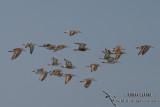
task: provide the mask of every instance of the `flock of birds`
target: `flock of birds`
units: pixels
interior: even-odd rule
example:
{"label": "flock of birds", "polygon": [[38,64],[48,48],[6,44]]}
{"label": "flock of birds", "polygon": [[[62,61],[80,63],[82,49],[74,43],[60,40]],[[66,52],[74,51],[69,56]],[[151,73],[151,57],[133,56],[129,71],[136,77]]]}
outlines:
{"label": "flock of birds", "polygon": [[[118,45],[112,49],[105,49],[105,50],[101,52],[104,53],[104,57],[98,59],[104,59],[105,61],[101,63],[107,63],[111,64],[118,63],[118,60],[122,54],[125,54],[124,50],[125,49]],[[42,82],[47,76],[47,74],[51,74],[49,75],[52,76],[65,77],[65,84],[66,84],[71,80],[73,76],[77,76],[73,74],[64,74],[61,69],[55,69],[52,71],[46,71],[42,68],[39,68],[31,72],[35,72],[37,74],[41,74],[40,78],[39,78]],[[56,52],[65,48],[69,46],[65,45],[58,45],[58,46],[51,44],[44,44],[39,46],[40,47],[44,47],[49,50],[54,50],[52,51]],[[14,52],[13,56],[12,56],[11,60],[15,59],[20,55],[22,51],[27,51],[23,48],[15,48],[15,49],[8,51],[10,52]],[[153,47],[150,45],[142,45],[144,46],[137,47],[135,48],[140,49],[138,55],[142,54],[143,56],[149,49]],[[84,51],[91,50],[85,46],[88,44],[82,43],[74,43],[80,46],[79,47],[78,49],[74,49],[74,51]],[[72,64],[72,62],[66,59],[63,60],[67,63],[64,65],[60,67],[64,68],[73,69],[76,67]],[[85,82],[84,87],[87,88],[89,87],[92,81],[97,81],[93,78],[86,78],[86,79],[79,81],[81,82]],[[34,43],[28,43],[26,44],[22,44],[26,47],[25,48],[30,48],[30,54],[32,54],[34,49],[34,45],[37,45]],[[100,64],[94,64],[96,63],[85,66],[87,67],[91,67],[91,72],[96,71]],[[78,33],[82,33],[78,30],[71,30],[63,33],[69,34],[69,36],[72,36]],[[52,60],[52,63],[47,65],[51,65],[56,66],[62,64],[54,57],[50,60]]]}

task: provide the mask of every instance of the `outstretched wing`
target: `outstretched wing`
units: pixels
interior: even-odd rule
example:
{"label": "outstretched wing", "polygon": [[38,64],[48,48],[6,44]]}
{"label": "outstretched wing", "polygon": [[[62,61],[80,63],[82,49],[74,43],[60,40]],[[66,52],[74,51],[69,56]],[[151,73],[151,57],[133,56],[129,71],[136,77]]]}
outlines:
{"label": "outstretched wing", "polygon": [[121,55],[120,51],[119,50],[116,54],[115,60],[118,60],[119,59]]}
{"label": "outstretched wing", "polygon": [[66,84],[71,80],[72,76],[68,74],[66,75],[65,84]]}
{"label": "outstretched wing", "polygon": [[21,51],[17,51],[19,50],[15,51],[12,57],[12,60],[17,58],[21,53]]}
{"label": "outstretched wing", "polygon": [[149,49],[149,47],[146,47],[146,49],[145,47],[143,51],[142,54],[143,56]]}
{"label": "outstretched wing", "polygon": [[55,50],[56,46],[51,44],[52,45],[50,45],[46,48],[50,50]]}
{"label": "outstretched wing", "polygon": [[32,54],[34,49],[34,45],[30,45],[30,54]]}
{"label": "outstretched wing", "polygon": [[90,86],[91,82],[91,80],[86,80],[84,86],[86,88],[88,88]]}
{"label": "outstretched wing", "polygon": [[72,62],[68,61],[69,60],[64,59],[66,63],[67,68],[68,67],[72,67]]}
{"label": "outstretched wing", "polygon": [[43,68],[40,68],[34,71],[31,72],[35,72],[37,74],[42,74],[43,72]]}
{"label": "outstretched wing", "polygon": [[[145,49],[145,47],[142,47],[139,53],[137,54],[139,55],[143,53]],[[145,54],[145,53],[144,52],[144,54]]]}

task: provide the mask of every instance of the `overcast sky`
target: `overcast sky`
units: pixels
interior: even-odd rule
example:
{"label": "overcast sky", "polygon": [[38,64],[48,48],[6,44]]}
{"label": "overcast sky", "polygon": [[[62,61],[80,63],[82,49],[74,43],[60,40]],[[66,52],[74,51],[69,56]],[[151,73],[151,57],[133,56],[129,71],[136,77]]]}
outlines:
{"label": "overcast sky", "polygon": [[[5,107],[66,107],[113,107],[112,103],[107,99],[105,99],[105,94],[101,91],[105,90],[118,98],[115,99],[131,99],[160,100],[160,87],[159,83],[160,79],[160,66],[159,62],[160,58],[160,16],[159,12],[160,8],[160,0],[0,0],[0,35],[1,57],[0,55],[1,69],[0,82],[1,86],[0,93],[0,106]],[[121,45],[125,50],[126,54],[122,55],[119,61],[121,63],[111,64],[105,64],[98,58],[105,56],[101,51],[105,49],[105,48],[110,49],[117,45]],[[33,73],[32,71],[38,68],[43,68],[47,71],[55,69],[62,69],[64,73],[71,73],[78,76],[73,78],[66,86],[64,82],[65,78],[63,77],[59,78],[54,76],[50,77],[49,74],[46,79],[42,83],[39,79],[40,75]],[[37,44],[32,55],[29,53],[29,49],[26,49],[16,60],[11,60],[13,53],[9,53],[8,51],[15,48],[24,48],[23,44],[28,43],[33,42]],[[117,107],[159,107],[160,103],[117,103]],[[56,45],[65,44],[69,47],[54,53],[54,52],[37,46],[46,43],[51,43]],[[123,97],[127,93],[152,93],[152,97],[148,98],[132,97]],[[139,46],[149,44],[153,46],[145,55],[138,55],[139,50],[134,47]],[[76,52],[72,50],[79,47],[73,43],[78,42],[86,43],[87,47],[91,49],[85,52]],[[72,62],[76,67],[76,69],[70,70],[61,68],[60,66],[65,64],[64,58]],[[78,82],[86,78],[94,78],[98,81],[93,81],[91,85],[87,88],[83,88],[84,83]],[[90,72],[90,68],[86,67],[85,66],[93,63],[97,63],[101,65],[96,72]],[[83,32],[71,37],[63,32],[74,29]],[[58,66],[49,66],[52,57],[56,57],[62,64]]]}

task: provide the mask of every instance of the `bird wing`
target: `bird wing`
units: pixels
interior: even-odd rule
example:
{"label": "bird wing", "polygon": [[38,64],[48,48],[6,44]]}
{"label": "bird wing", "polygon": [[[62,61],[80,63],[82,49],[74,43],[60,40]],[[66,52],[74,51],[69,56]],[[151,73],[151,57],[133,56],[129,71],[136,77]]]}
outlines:
{"label": "bird wing", "polygon": [[25,48],[29,47],[30,45],[30,43],[27,43],[25,46]]}
{"label": "bird wing", "polygon": [[54,51],[55,52],[64,48],[64,46],[62,45],[60,45],[56,47]]}
{"label": "bird wing", "polygon": [[75,31],[70,31],[70,36],[74,35],[75,33]]}
{"label": "bird wing", "polygon": [[90,86],[91,82],[91,80],[86,80],[84,86],[86,88],[88,88]]}
{"label": "bird wing", "polygon": [[68,74],[67,76],[66,74],[65,84],[66,84],[71,80],[72,76]]}
{"label": "bird wing", "polygon": [[50,45],[46,48],[50,50],[55,50],[56,46],[54,45]]}
{"label": "bird wing", "polygon": [[142,56],[143,55],[149,50],[149,47],[147,47],[143,49],[145,50],[142,52]]}
{"label": "bird wing", "polygon": [[69,60],[64,59],[66,63],[67,68],[68,67],[72,67],[72,62],[68,61]]}
{"label": "bird wing", "polygon": [[82,43],[80,44],[79,45],[79,49],[83,50],[85,48],[86,44]]}
{"label": "bird wing", "polygon": [[119,50],[116,54],[115,60],[118,60],[119,59],[121,55],[120,51]]}
{"label": "bird wing", "polygon": [[[139,53],[137,54],[139,55],[143,53],[145,49],[145,47],[142,47]],[[145,54],[145,53],[144,52],[144,54]]]}
{"label": "bird wing", "polygon": [[37,74],[42,74],[43,72],[43,68],[40,68],[32,72],[35,72]]}
{"label": "bird wing", "polygon": [[17,58],[21,53],[21,51],[17,50],[18,51],[14,51],[14,53],[12,57],[12,60]]}
{"label": "bird wing", "polygon": [[91,72],[96,71],[98,67],[99,66],[93,65],[91,65]]}
{"label": "bird wing", "polygon": [[30,54],[32,54],[34,49],[34,45],[30,45]]}
{"label": "bird wing", "polygon": [[40,77],[41,82],[42,81],[47,77],[47,73],[42,73]]}
{"label": "bird wing", "polygon": [[53,59],[52,65],[53,64],[54,65],[58,65],[58,59]]}

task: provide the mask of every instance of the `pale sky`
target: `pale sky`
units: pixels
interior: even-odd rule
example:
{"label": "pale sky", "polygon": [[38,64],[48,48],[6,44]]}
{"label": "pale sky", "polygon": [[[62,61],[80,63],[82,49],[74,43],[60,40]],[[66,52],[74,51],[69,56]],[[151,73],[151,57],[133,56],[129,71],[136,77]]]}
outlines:
{"label": "pale sky", "polygon": [[[137,99],[160,100],[160,88],[159,84],[160,68],[159,62],[160,58],[159,56],[160,52],[160,16],[159,12],[160,8],[160,0],[79,0],[4,0],[0,0],[0,33],[1,37],[0,42],[1,50],[1,69],[0,82],[1,86],[0,93],[0,105],[3,107],[63,107],[114,107],[109,99],[105,99],[105,95],[102,91],[104,90],[117,97],[116,99]],[[62,69],[64,73],[71,73],[78,76],[73,78],[66,86],[64,82],[65,78],[64,77],[60,78],[53,76],[48,76],[42,83],[39,79],[40,75],[33,73],[32,71],[38,68],[43,68],[48,71],[55,69]],[[101,59],[104,55],[101,51],[105,49],[105,48],[110,49],[117,45],[121,45],[125,50],[126,54],[122,55],[119,61],[121,63],[111,64],[103,64]],[[29,53],[29,49],[26,49],[16,60],[11,60],[13,53],[9,53],[8,51],[15,48],[24,48],[23,43],[33,42],[37,44],[32,55]],[[159,107],[160,103],[117,103],[117,107]],[[55,52],[37,46],[46,43],[51,43],[56,45],[65,44],[69,47],[54,53]],[[152,93],[152,98],[128,97],[123,97],[124,93]],[[87,47],[91,49],[85,52],[76,52],[72,50],[79,46],[73,43],[78,42],[86,43]],[[134,47],[145,45],[148,44],[154,46],[144,55],[138,55],[139,50]],[[61,68],[60,66],[65,64],[64,59],[65,58],[69,60],[76,66],[76,69],[70,70]],[[86,78],[94,78],[98,81],[94,81],[87,89],[83,87],[84,83],[79,82]],[[85,66],[93,63],[97,63],[101,65],[96,72],[90,72],[90,68],[85,67]],[[74,29],[79,30],[83,33],[75,35],[71,37],[63,32]],[[62,64],[58,66],[48,66],[52,57],[56,57]]]}

